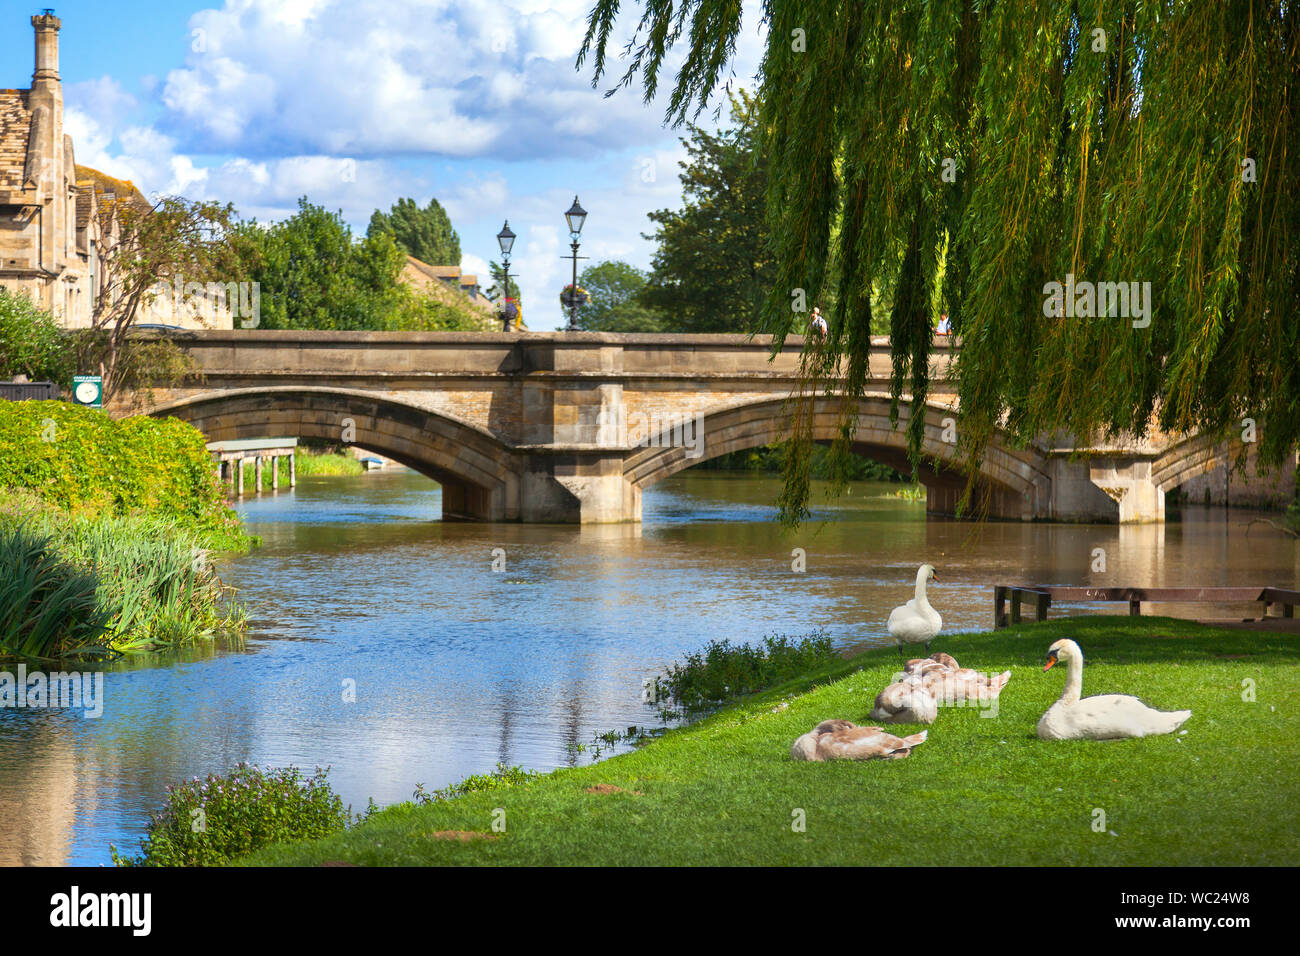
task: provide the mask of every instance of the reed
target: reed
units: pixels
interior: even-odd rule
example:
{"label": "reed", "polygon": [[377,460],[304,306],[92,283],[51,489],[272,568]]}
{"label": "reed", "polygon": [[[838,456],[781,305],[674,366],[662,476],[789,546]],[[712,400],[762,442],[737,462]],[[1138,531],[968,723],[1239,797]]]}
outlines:
{"label": "reed", "polygon": [[213,569],[200,535],[152,516],[72,516],[56,509],[34,507],[0,512],[0,645],[0,656],[58,659],[81,654],[161,649],[244,629],[244,613]]}

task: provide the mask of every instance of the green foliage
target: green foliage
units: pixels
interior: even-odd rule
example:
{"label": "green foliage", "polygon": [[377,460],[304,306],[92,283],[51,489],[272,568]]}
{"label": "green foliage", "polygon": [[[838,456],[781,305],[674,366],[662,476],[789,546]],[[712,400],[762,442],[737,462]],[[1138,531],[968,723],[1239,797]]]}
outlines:
{"label": "green foliage", "polygon": [[746,695],[757,692],[839,659],[828,633],[817,632],[802,638],[779,635],[763,637],[761,646],[733,645],[727,639],[710,641],[703,651],[686,655],[684,663],[670,665],[665,675],[654,677],[648,688],[648,699],[655,706],[670,699],[689,713],[711,709]]}
{"label": "green foliage", "polygon": [[[789,297],[802,288],[812,303],[835,291],[828,341],[805,352],[806,402],[836,386],[845,396],[841,444],[852,441],[856,401],[867,389],[874,296],[889,300],[893,400],[920,403],[927,394],[934,309],[945,306],[963,346],[955,373],[963,416],[957,447],[972,480],[985,451],[1001,429],[1016,444],[1055,430],[1101,439],[1159,428],[1225,436],[1247,416],[1260,424],[1260,460],[1277,465],[1300,440],[1300,185],[1296,162],[1300,103],[1295,94],[1300,13],[1294,4],[1084,4],[1055,0],[1030,5],[882,0],[773,0],[762,7],[768,45],[761,67],[761,153],[768,165],[767,215],[773,262],[763,315],[779,341],[802,328]],[[680,123],[706,103],[727,71],[743,17],[742,5],[726,0],[688,0],[679,4],[647,2],[626,51],[625,85],[641,77],[646,98],[654,97],[665,62],[680,63],[668,100],[668,118]],[[1135,329],[1130,317],[1046,318],[1047,282],[1151,283],[1150,325]],[[601,79],[622,0],[596,0],[577,63],[594,56],[594,81]],[[794,455],[782,504],[787,521],[806,514],[807,488]],[[920,466],[924,416],[914,415],[908,431],[910,457]]]}
{"label": "green foliage", "polygon": [[367,233],[368,238],[382,232],[391,235],[402,251],[430,265],[460,266],[462,256],[459,238],[445,210],[436,198],[431,198],[427,207],[420,208],[412,198],[400,198],[387,214],[377,210],[372,214]]}
{"label": "green foliage", "polygon": [[0,380],[9,380],[20,374],[26,374],[31,381],[51,381],[65,388],[70,387],[73,373],[73,362],[68,339],[50,314],[38,308],[27,295],[0,286]]}
{"label": "green foliage", "polygon": [[463,294],[446,290],[445,298],[423,293],[400,282],[394,293],[392,306],[383,323],[383,329],[394,331],[482,331],[496,328],[496,320],[489,314],[475,308]]}
{"label": "green foliage", "polygon": [[248,545],[236,514],[226,506],[201,432],[178,419],[137,417],[115,420],[100,411],[56,401],[0,402],[0,488],[28,489],[43,501],[70,511],[102,511],[116,515],[143,513],[157,515],[196,533],[208,547],[235,548]]}
{"label": "green foliage", "polygon": [[[746,471],[770,474],[776,474],[782,471],[787,449],[783,443],[772,443],[750,449],[729,453],[713,458],[692,467],[704,470],[735,471]],[[846,473],[847,480],[900,482],[906,480],[905,476],[885,464],[854,454]],[[831,478],[835,473],[830,457],[832,451],[824,445],[817,445],[812,448],[808,462],[809,478],[824,480]]]}
{"label": "green foliage", "polygon": [[209,559],[210,550],[201,534],[177,525],[174,519],[149,515],[71,514],[44,503],[29,492],[9,490],[0,513],[0,549],[9,549],[26,570],[16,578],[36,583],[63,574],[62,568],[76,569],[65,576],[77,585],[45,590],[26,585],[0,589],[0,618],[19,623],[23,618],[70,622],[68,627],[34,626],[30,634],[0,626],[0,655],[56,659],[80,654],[152,650],[194,642],[218,634],[236,634],[244,628],[243,610],[232,602]]}
{"label": "green foliage", "polygon": [[663,330],[664,319],[640,300],[648,282],[646,273],[624,262],[618,261],[604,261],[588,267],[580,273],[578,285],[590,293],[591,301],[579,310],[579,326],[582,330],[612,332],[658,332]]}
{"label": "green foliage", "polygon": [[110,625],[110,611],[96,599],[100,581],[95,573],[68,560],[56,551],[49,536],[40,535],[26,527],[8,527],[0,514],[0,657],[13,656],[29,660],[58,660],[82,653],[102,651]]}
{"label": "green foliage", "polygon": [[[658,242],[647,284],[639,297],[643,305],[661,316],[664,332],[749,332],[761,330],[761,308],[777,277],[775,263],[769,251],[769,235],[763,206],[768,183],[767,161],[761,149],[757,102],[743,91],[731,99],[731,127],[715,134],[691,125],[688,138],[682,140],[690,159],[682,165],[683,209],[651,211],[649,218],[659,226],[651,237]],[[789,296],[783,305],[789,313]]]}
{"label": "green foliage", "polygon": [[424,805],[431,802],[451,799],[471,793],[497,791],[528,783],[543,776],[540,772],[527,770],[517,765],[509,766],[499,762],[493,772],[486,774],[473,774],[458,782],[430,793],[425,790],[423,784],[418,784],[412,798],[417,805]]}
{"label": "green foliage", "polygon": [[138,857],[123,857],[112,847],[112,859],[117,866],[217,866],[271,844],[324,837],[348,828],[351,814],[327,782],[327,771],[319,768],[309,778],[295,767],[267,770],[241,763],[225,774],[213,774],[167,787],[167,802],[161,811],[153,813]]}
{"label": "green foliage", "polygon": [[341,215],[312,204],[303,196],[297,215],[263,228],[254,221],[242,223],[235,229],[247,276],[261,285],[261,329],[381,330],[406,303],[406,291],[397,281],[406,258],[389,231],[379,230],[357,243]]}

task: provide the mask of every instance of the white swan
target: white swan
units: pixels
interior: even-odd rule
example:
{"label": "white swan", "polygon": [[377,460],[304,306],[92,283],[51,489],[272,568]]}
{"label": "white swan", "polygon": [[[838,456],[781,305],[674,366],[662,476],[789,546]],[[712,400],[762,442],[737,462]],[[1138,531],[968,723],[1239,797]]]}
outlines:
{"label": "white swan", "polygon": [[924,644],[928,653],[930,642],[942,627],[942,619],[927,600],[926,581],[938,577],[932,565],[923,564],[917,572],[914,598],[904,605],[894,608],[888,620],[888,632],[895,638],[901,655],[904,644]]}
{"label": "white swan", "polygon": [[1192,715],[1190,710],[1163,712],[1150,707],[1134,696],[1120,695],[1102,695],[1081,699],[1083,656],[1080,648],[1073,640],[1063,639],[1051,644],[1044,668],[1044,672],[1059,661],[1065,661],[1067,668],[1066,684],[1060,699],[1046,712],[1037,724],[1037,736],[1041,739],[1117,739],[1166,734],[1176,730]]}

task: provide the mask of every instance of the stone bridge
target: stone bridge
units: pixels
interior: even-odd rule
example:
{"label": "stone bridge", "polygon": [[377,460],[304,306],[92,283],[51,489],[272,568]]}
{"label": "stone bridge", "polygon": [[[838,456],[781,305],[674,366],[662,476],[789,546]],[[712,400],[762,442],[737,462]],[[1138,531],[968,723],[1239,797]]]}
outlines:
{"label": "stone bridge", "polygon": [[[405,464],[442,484],[445,517],[524,522],[608,522],[640,520],[643,489],[707,458],[780,440],[788,427],[785,401],[797,385],[801,339],[793,338],[773,358],[768,337],[576,333],[410,333],[235,330],[171,334],[192,356],[201,375],[179,388],[154,391],[150,414],[180,417],[200,428],[210,441],[289,436],[352,443]],[[1096,448],[1048,439],[1020,449],[996,440],[981,461],[977,489],[986,514],[1006,519],[1139,522],[1163,520],[1165,492],[1225,463],[1229,450],[1192,437]],[[952,514],[966,480],[951,468],[961,416],[948,374],[955,347],[945,342],[932,355],[933,395],[924,408],[926,465],[921,474],[930,513]],[[889,424],[887,390],[890,365],[888,339],[872,339],[871,379],[877,388],[860,402],[854,448],[859,453],[907,472],[905,422],[916,410],[905,403],[897,430]],[[813,409],[815,439],[827,443],[837,432],[838,400],[820,398]],[[119,416],[132,410],[123,404],[109,410]]]}

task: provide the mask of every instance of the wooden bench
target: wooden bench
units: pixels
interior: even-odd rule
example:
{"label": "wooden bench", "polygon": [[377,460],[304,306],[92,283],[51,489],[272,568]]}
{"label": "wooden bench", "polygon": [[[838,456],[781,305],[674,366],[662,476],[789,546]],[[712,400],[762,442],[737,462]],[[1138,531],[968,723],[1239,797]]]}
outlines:
{"label": "wooden bench", "polygon": [[[1142,588],[1039,587],[1000,585],[994,588],[994,603],[995,629],[1022,622],[1022,606],[1027,600],[1034,605],[1034,621],[1047,621],[1047,612],[1053,602],[1128,602],[1130,616],[1140,616],[1143,602],[1180,603],[1224,603],[1263,602],[1265,618],[1274,605],[1280,605],[1282,618],[1294,618],[1296,605],[1300,604],[1300,591],[1271,587],[1164,587]],[[1010,614],[1006,609],[1009,600]]]}

